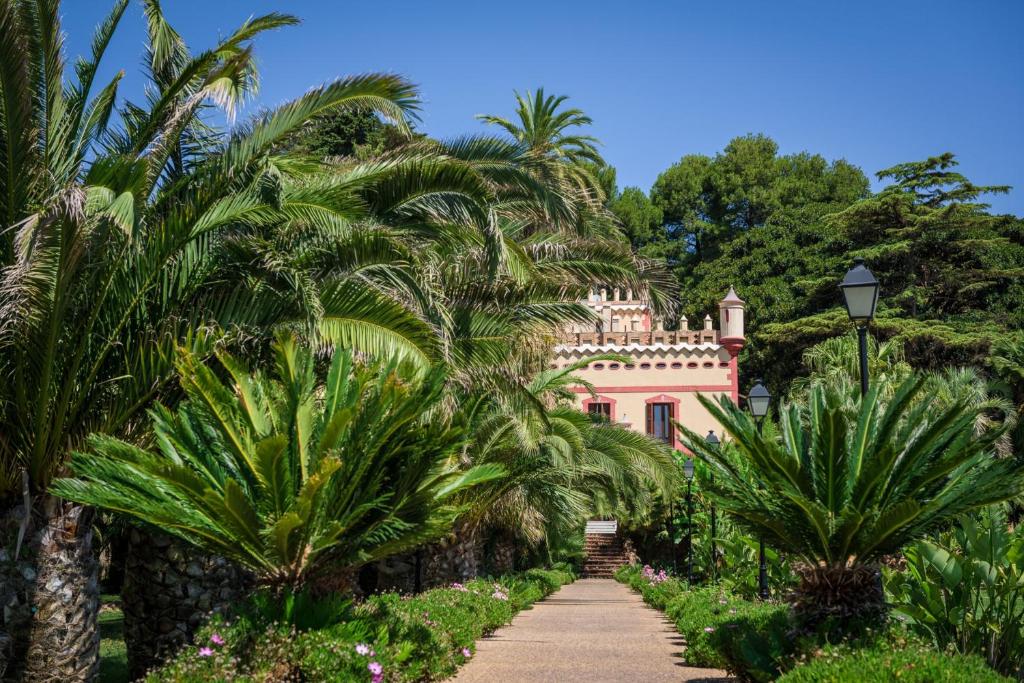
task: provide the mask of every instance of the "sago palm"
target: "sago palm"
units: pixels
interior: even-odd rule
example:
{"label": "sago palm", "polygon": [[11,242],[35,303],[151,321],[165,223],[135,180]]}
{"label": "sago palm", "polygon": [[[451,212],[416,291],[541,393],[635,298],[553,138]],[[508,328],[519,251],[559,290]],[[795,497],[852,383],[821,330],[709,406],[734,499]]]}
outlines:
{"label": "sago palm", "polygon": [[[847,393],[819,385],[812,387],[805,403],[793,403],[781,410],[777,439],[760,433],[751,417],[726,398],[719,403],[702,396],[701,401],[732,439],[736,448],[718,451],[708,447],[702,436],[683,428],[686,446],[710,465],[715,476],[712,490],[719,505],[745,530],[764,539],[769,545],[802,561],[801,582],[793,603],[804,625],[816,626],[834,619],[863,618],[869,621],[886,613],[875,564],[885,555],[896,553],[906,544],[951,524],[963,512],[1012,497],[1024,487],[1024,460],[995,458],[992,451],[1003,430],[974,431],[979,408],[967,400],[941,406],[933,395],[922,395],[927,383],[922,377],[912,377],[902,384],[888,401],[880,401],[875,388],[850,413]],[[744,467],[732,458],[744,459]]]}
{"label": "sago palm", "polygon": [[94,435],[69,463],[75,478],[58,478],[52,490],[67,499],[130,515],[249,569],[266,585],[294,588],[426,542],[448,531],[461,509],[449,501],[467,487],[500,477],[502,468],[492,465],[462,468],[457,457],[464,438],[462,430],[438,420],[422,419],[440,398],[444,377],[435,372],[423,379],[395,364],[366,366],[354,361],[351,351],[336,350],[323,377],[316,374],[314,354],[287,335],[276,342],[273,377],[250,372],[237,360],[223,353],[217,355],[229,381],[223,382],[195,356],[185,353],[179,361],[179,381],[187,399],[174,411],[159,405],[152,412],[157,451],[149,451],[107,435]]}

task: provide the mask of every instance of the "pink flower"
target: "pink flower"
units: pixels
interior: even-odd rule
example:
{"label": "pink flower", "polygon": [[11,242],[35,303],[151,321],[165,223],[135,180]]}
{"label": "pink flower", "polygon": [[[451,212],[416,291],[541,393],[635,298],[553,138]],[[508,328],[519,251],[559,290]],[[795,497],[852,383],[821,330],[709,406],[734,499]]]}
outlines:
{"label": "pink flower", "polygon": [[371,679],[371,683],[382,683],[383,679],[383,675],[381,674],[374,674]]}
{"label": "pink flower", "polygon": [[209,657],[214,654],[212,649],[208,647],[202,647],[198,652],[199,657]]}
{"label": "pink flower", "polygon": [[355,646],[355,651],[360,655],[365,656],[369,654],[370,648],[365,644],[360,643]]}
{"label": "pink flower", "polygon": [[470,652],[469,648],[464,647],[463,649],[462,647],[462,655],[466,658],[470,658],[472,655],[471,650]]}
{"label": "pink flower", "polygon": [[709,626],[710,627],[706,627],[702,630],[707,633],[712,633],[716,630],[714,628]]}
{"label": "pink flower", "polygon": [[219,633],[215,633],[210,637],[210,641],[214,644],[218,646],[222,646],[226,643],[224,639]]}
{"label": "pink flower", "polygon": [[468,590],[463,584],[456,582],[452,584],[451,583],[451,588],[460,591],[464,592],[468,592]]}
{"label": "pink flower", "polygon": [[371,662],[367,665],[367,669],[375,676],[382,675],[382,665],[375,661]]}

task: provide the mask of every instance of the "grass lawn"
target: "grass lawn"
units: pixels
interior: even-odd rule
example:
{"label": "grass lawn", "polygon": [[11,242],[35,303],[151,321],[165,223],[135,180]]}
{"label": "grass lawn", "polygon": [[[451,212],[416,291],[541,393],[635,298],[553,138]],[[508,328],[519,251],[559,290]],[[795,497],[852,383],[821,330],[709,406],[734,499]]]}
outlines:
{"label": "grass lawn", "polygon": [[[111,607],[105,607],[99,615],[100,641],[100,656],[101,660],[99,683],[125,683],[129,680],[127,664],[126,648],[123,638],[123,613],[119,608]],[[102,595],[102,602],[106,605],[119,602],[119,596]]]}

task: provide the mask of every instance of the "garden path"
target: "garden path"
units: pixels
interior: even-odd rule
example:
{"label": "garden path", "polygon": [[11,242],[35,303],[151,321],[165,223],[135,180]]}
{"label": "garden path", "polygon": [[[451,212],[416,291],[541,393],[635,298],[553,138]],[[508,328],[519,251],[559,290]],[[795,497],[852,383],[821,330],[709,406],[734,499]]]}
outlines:
{"label": "garden path", "polygon": [[640,597],[626,586],[611,579],[583,579],[564,587],[549,597],[517,615],[512,623],[477,642],[477,652],[453,680],[457,683],[611,683],[635,681],[724,683],[731,680],[723,671],[687,667],[681,657],[682,641],[672,625],[657,611],[645,605]]}

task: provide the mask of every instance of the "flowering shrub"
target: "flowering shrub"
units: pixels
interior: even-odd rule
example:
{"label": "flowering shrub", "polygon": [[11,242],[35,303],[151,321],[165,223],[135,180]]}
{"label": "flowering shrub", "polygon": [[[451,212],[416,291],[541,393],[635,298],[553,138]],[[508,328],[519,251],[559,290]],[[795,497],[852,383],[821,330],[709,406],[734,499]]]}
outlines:
{"label": "flowering shrub", "polygon": [[472,657],[476,639],[510,621],[516,612],[574,579],[571,575],[560,571],[534,570],[489,581],[480,579],[428,591],[416,596],[387,593],[375,595],[353,608],[344,619],[327,626],[302,630],[291,624],[263,619],[259,610],[242,610],[231,619],[216,618],[199,631],[195,645],[185,649],[171,662],[147,676],[148,682],[253,681],[273,680],[407,682],[441,679],[452,675],[460,665]]}
{"label": "flowering shrub", "polygon": [[655,608],[664,611],[669,601],[683,592],[686,588],[685,582],[662,571],[656,572],[647,565],[642,569],[626,565],[618,570],[615,575],[618,580],[627,584],[642,595],[645,602]]}
{"label": "flowering shrub", "polygon": [[664,582],[670,578],[668,574],[663,568],[657,572],[649,565],[645,565],[642,570],[643,577],[652,585],[656,585]]}

